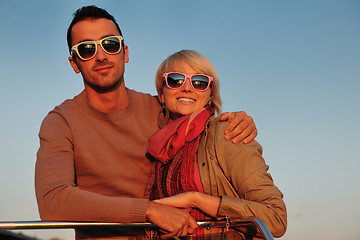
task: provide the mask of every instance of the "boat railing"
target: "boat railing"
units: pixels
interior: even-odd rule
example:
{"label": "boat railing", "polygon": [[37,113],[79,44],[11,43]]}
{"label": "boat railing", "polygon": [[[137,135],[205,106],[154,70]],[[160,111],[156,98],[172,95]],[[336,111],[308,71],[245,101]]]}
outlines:
{"label": "boat railing", "polygon": [[[246,218],[226,218],[208,221],[197,221],[199,228],[203,228],[208,230],[213,228],[222,229],[221,233],[217,233],[213,238],[210,233],[210,239],[259,239],[274,240],[269,230],[263,221],[258,218],[252,217],[248,217]],[[135,230],[137,231],[141,230],[145,231],[158,229],[154,224],[148,223],[111,223],[89,222],[56,222],[34,221],[0,221],[0,230],[33,230],[56,229],[83,229],[90,228],[115,229],[120,230],[124,233]],[[238,233],[239,237],[227,235],[227,232]],[[190,237],[180,238],[183,239],[192,239],[191,235]]]}

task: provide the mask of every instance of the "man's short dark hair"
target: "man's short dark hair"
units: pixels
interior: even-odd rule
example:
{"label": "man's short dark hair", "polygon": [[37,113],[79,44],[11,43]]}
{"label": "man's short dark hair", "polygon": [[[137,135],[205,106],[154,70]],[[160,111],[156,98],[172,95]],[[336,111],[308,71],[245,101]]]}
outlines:
{"label": "man's short dark hair", "polygon": [[[79,9],[74,13],[74,17],[68,28],[67,33],[67,42],[70,54],[71,54],[72,42],[72,29],[75,24],[81,21],[88,19],[97,19],[104,18],[110,20],[114,22],[121,36],[123,36],[119,26],[116,21],[114,17],[111,15],[104,9],[99,8],[93,5],[89,6],[85,6]],[[122,44],[124,47],[124,43],[122,40]]]}

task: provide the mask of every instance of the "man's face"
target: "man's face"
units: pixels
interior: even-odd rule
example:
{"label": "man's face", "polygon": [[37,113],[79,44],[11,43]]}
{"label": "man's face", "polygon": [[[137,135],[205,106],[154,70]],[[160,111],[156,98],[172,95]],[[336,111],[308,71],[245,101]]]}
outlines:
{"label": "man's face", "polygon": [[[114,55],[108,54],[98,45],[96,54],[92,59],[84,61],[74,54],[73,57],[69,57],[70,63],[76,73],[81,73],[83,77],[85,84],[98,92],[104,92],[116,89],[123,81],[123,76],[125,68],[125,65],[128,61],[128,49],[125,45],[119,53]],[[120,34],[114,22],[107,19],[102,18],[98,19],[90,19],[81,21],[75,24],[72,29],[72,46],[81,42],[89,40],[99,40],[108,36],[119,36]]]}

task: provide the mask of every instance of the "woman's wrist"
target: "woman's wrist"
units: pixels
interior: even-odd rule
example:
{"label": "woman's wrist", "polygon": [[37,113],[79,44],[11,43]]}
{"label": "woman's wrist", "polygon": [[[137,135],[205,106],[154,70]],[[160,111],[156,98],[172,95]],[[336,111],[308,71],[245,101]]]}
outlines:
{"label": "woman's wrist", "polygon": [[198,207],[202,205],[203,198],[202,200],[202,193],[198,192],[192,192],[191,203],[193,206],[191,207],[196,208],[198,208],[201,209]]}
{"label": "woman's wrist", "polygon": [[191,201],[191,203],[194,204],[194,207],[199,209],[212,216],[212,217],[216,217],[220,204],[221,200],[220,197],[214,196],[207,194],[198,192],[194,192]]}

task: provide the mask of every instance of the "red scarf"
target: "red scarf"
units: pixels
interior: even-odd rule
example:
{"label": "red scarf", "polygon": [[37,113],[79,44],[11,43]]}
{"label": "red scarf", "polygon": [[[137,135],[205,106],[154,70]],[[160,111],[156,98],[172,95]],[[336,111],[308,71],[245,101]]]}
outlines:
{"label": "red scarf", "polygon": [[[170,122],[149,138],[147,152],[159,161],[154,161],[152,170],[149,177],[145,191],[145,198],[152,200],[172,196],[181,193],[192,191],[199,191],[195,182],[195,173],[197,161],[197,153],[200,136],[204,129],[207,120],[214,112],[209,106],[200,111],[180,118],[174,121]],[[203,220],[205,215],[199,209],[192,209],[190,213],[195,220]],[[196,235],[203,235],[203,230],[197,229]]]}
{"label": "red scarf", "polygon": [[149,153],[159,161],[166,164],[175,157],[176,153],[183,147],[185,143],[189,143],[190,142],[200,135],[200,133],[204,130],[206,122],[211,113],[205,109],[203,109],[190,115],[184,116],[174,121],[170,122],[157,132],[149,138],[148,143],[147,152]]}

